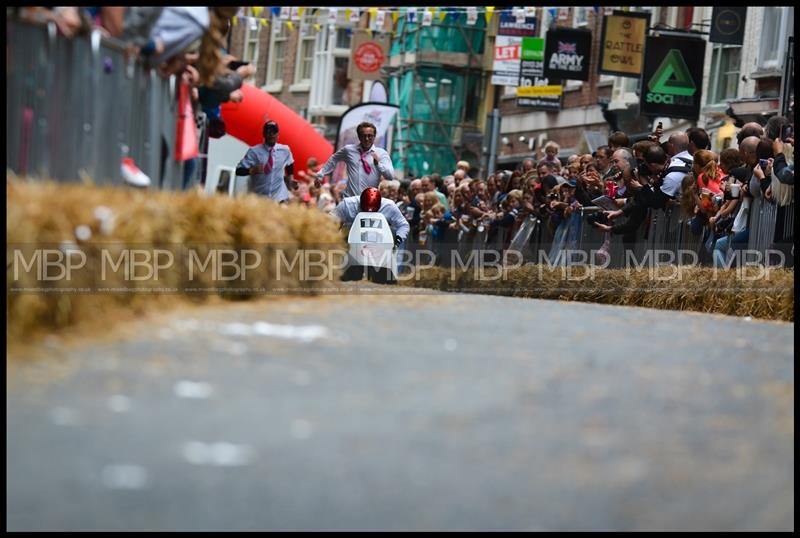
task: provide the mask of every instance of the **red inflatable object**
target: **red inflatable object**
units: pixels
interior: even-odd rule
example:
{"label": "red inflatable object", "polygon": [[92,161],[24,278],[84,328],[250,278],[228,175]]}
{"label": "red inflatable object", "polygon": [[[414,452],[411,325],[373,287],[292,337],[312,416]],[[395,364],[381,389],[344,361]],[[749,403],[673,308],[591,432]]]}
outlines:
{"label": "red inflatable object", "polygon": [[264,123],[269,120],[276,121],[280,128],[278,142],[290,146],[295,162],[295,177],[300,170],[305,170],[308,158],[314,157],[321,167],[334,152],[333,145],[315,130],[306,120],[272,96],[248,84],[243,84],[241,88],[244,97],[241,103],[226,102],[222,104],[221,110],[227,133],[252,146],[260,144],[264,141],[262,130]]}

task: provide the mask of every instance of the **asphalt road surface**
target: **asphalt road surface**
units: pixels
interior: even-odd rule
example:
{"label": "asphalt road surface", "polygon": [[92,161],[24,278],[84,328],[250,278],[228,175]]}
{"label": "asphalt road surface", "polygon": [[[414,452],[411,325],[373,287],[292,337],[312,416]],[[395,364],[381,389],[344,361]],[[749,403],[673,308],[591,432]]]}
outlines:
{"label": "asphalt road surface", "polygon": [[794,325],[729,317],[587,304],[469,295],[429,293],[397,296],[352,295],[270,300],[177,310],[127,325],[117,334],[71,344],[50,336],[33,358],[11,359],[7,370],[7,530],[675,530],[794,530]]}

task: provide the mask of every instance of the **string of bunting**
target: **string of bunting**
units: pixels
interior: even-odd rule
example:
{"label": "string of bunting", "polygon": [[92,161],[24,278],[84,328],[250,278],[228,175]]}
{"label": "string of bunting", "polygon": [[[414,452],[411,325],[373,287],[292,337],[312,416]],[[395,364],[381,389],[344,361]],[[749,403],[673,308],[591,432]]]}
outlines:
{"label": "string of bunting", "polygon": [[[296,6],[294,7],[251,7],[241,8],[233,18],[232,24],[237,25],[240,19],[254,27],[258,24],[268,27],[273,17],[285,24],[291,31],[301,21],[305,12],[310,11],[315,18],[321,9],[329,10],[327,24],[336,24],[339,11],[344,10],[345,19],[350,22],[357,22],[363,12],[367,12],[378,26],[382,26],[387,15],[391,16],[394,25],[403,15],[409,23],[418,23],[429,27],[436,18],[441,24],[449,17],[454,18],[465,14],[467,24],[474,25],[477,21],[477,17],[482,15],[488,24],[495,13],[511,13],[518,18],[534,16],[534,7],[505,7],[498,10],[493,6],[443,7],[400,7],[380,8],[372,7],[364,9],[354,8]],[[322,26],[319,22],[311,24],[315,30],[320,31]],[[596,14],[600,8],[596,6],[591,8]],[[551,8],[553,16],[556,10]]]}
{"label": "string of bunting", "polygon": [[[313,17],[317,17],[321,9],[328,10],[327,25],[332,26],[337,25],[339,12],[343,10],[345,20],[355,24],[364,12],[368,13],[378,28],[383,27],[387,16],[391,16],[393,27],[402,15],[408,23],[430,26],[436,18],[440,23],[444,23],[448,17],[455,18],[461,15],[466,15],[466,25],[475,25],[482,14],[488,25],[495,13],[508,13],[514,15],[519,23],[526,17],[532,17],[535,13],[535,7],[504,7],[498,10],[491,6],[443,7],[398,7],[382,8],[372,7],[364,9],[360,8],[295,6],[296,7],[243,7],[232,19],[232,25],[237,26],[240,20],[255,32],[259,26],[268,27],[274,18],[292,31],[299,25],[304,33],[310,31],[306,25],[300,25],[306,12],[310,12]],[[309,25],[317,32],[321,31],[323,24],[319,22],[313,22]],[[547,10],[551,18],[557,18],[557,8],[551,8]],[[596,15],[602,10],[599,6],[590,7]],[[603,14],[607,14],[608,9],[602,9]],[[371,35],[372,29],[366,29]]]}

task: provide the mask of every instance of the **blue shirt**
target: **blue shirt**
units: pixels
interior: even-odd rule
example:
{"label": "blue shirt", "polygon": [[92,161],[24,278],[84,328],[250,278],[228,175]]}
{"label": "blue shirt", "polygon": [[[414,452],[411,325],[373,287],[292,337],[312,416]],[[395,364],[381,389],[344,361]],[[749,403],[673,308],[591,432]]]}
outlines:
{"label": "blue shirt", "polygon": [[[267,173],[258,173],[250,176],[250,191],[269,197],[279,202],[286,200],[291,196],[284,180],[284,168],[294,163],[293,157],[290,148],[286,145],[276,143],[273,152],[273,166],[271,171]],[[249,149],[244,157],[237,166],[237,168],[248,168],[258,165],[266,166],[269,156],[269,147],[263,143]]]}

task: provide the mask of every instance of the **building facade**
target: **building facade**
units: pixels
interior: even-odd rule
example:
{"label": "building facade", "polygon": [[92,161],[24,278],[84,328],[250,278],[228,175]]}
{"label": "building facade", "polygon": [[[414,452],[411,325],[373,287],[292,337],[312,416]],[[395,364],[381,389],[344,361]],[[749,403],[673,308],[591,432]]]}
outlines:
{"label": "building facade", "polygon": [[[485,26],[485,40],[479,60],[481,66],[475,100],[469,104],[469,114],[460,119],[444,141],[451,147],[431,150],[447,152],[447,160],[466,156],[480,176],[485,176],[491,137],[490,115],[496,107],[501,117],[496,154],[496,168],[514,168],[526,157],[542,158],[544,143],[555,140],[562,149],[562,156],[575,152],[591,152],[606,141],[609,132],[619,128],[635,138],[646,136],[656,121],[662,121],[666,134],[696,125],[706,128],[712,136],[712,148],[718,151],[735,144],[735,128],[747,121],[763,122],[780,111],[788,40],[794,35],[794,7],[747,6],[743,45],[706,44],[700,116],[696,122],[647,117],[639,115],[640,79],[598,74],[603,17],[615,10],[649,13],[651,31],[687,33],[708,40],[713,8],[709,6],[597,7],[535,7],[539,37],[552,27],[588,28],[592,33],[589,81],[564,81],[560,111],[535,110],[517,105],[515,88],[491,85],[493,53],[499,18],[497,11]],[[283,17],[267,8],[261,14],[269,23],[243,18],[230,35],[230,53],[256,65],[257,72],[250,83],[272,94],[311,123],[333,143],[340,116],[351,106],[369,99],[371,81],[350,81],[347,76],[353,30],[364,29],[391,34],[396,44],[405,13],[396,13],[397,8],[331,8],[293,8]],[[391,76],[398,77],[392,57],[383,71],[383,82],[391,91]],[[443,31],[458,18],[433,18]],[[383,13],[383,27],[376,26],[377,9],[391,10]],[[417,56],[413,69],[430,69],[430,65],[421,65]],[[438,59],[441,68],[453,69]],[[415,121],[414,117],[403,117],[401,121]],[[399,100],[402,90],[392,98]],[[793,71],[790,91],[793,96]]]}

